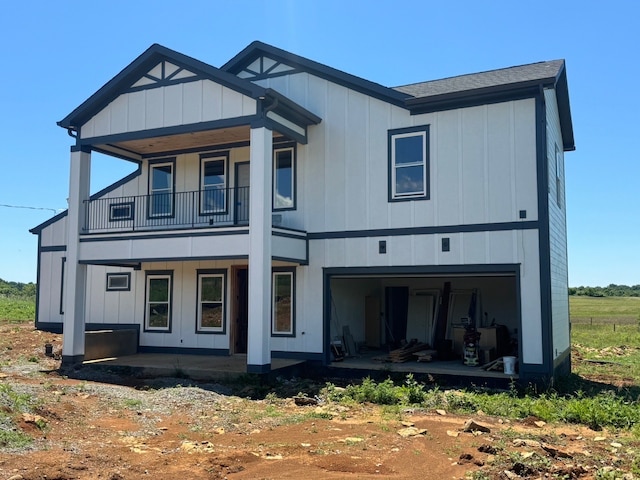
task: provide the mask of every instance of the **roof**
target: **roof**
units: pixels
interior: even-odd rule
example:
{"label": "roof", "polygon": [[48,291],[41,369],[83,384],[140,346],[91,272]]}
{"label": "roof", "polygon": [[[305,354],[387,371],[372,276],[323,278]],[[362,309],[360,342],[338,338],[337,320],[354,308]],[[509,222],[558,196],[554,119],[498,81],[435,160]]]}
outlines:
{"label": "roof", "polygon": [[393,88],[396,90],[410,95],[415,98],[424,98],[457,92],[468,91],[490,87],[513,85],[533,81],[537,82],[545,80],[555,81],[564,66],[564,60],[554,60],[482,72],[411,84]]}
{"label": "roof", "polygon": [[508,96],[515,98],[519,95],[523,97],[528,96],[542,88],[556,88],[564,150],[575,150],[566,74],[565,60],[560,59],[529,64],[452,77],[395,87],[394,89],[411,96],[405,103],[414,113],[423,113],[452,108],[465,104],[481,104],[503,100]]}

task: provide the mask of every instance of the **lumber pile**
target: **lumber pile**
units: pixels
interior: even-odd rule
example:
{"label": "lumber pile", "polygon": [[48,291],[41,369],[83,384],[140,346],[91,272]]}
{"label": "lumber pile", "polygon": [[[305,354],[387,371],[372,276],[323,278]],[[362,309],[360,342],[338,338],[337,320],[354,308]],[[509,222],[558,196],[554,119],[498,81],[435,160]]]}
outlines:
{"label": "lumber pile", "polygon": [[414,359],[414,354],[425,350],[429,349],[429,345],[421,342],[413,341],[409,343],[398,349],[393,350],[389,353],[388,358],[392,363],[403,363]]}
{"label": "lumber pile", "polygon": [[435,358],[437,354],[437,350],[421,350],[423,351],[415,352],[413,355],[417,358],[417,362],[430,362]]}

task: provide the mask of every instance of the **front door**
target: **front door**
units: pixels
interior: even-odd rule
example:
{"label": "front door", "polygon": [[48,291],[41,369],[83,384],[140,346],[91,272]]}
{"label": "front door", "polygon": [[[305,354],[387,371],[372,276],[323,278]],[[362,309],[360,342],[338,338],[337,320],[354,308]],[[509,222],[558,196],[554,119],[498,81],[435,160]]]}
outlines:
{"label": "front door", "polygon": [[246,224],[249,220],[249,197],[250,175],[250,162],[240,162],[235,164],[235,212],[234,210],[236,224]]}
{"label": "front door", "polygon": [[235,297],[236,302],[235,309],[234,333],[233,337],[234,341],[233,350],[234,353],[247,353],[248,337],[248,268],[238,268],[234,270],[236,271],[235,288],[236,288]]}

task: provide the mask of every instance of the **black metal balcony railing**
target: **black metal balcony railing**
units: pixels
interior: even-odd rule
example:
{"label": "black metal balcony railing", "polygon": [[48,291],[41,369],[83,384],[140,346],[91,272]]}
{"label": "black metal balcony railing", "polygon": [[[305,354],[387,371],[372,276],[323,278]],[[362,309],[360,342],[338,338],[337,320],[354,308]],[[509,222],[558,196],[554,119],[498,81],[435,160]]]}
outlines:
{"label": "black metal balcony railing", "polygon": [[249,187],[239,187],[237,188],[216,188],[198,191],[171,193],[162,192],[146,195],[102,198],[85,201],[85,233],[100,231],[124,232],[129,231],[146,231],[160,229],[231,226],[238,225],[247,225],[249,220]]}

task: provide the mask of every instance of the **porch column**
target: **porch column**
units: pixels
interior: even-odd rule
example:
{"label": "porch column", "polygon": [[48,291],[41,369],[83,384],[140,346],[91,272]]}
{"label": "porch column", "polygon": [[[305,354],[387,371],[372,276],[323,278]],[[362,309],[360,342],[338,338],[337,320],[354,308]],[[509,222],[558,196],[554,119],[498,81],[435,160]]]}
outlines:
{"label": "porch column", "polygon": [[248,301],[248,334],[247,373],[266,373],[270,371],[271,365],[270,340],[271,330],[271,248],[272,206],[271,196],[272,188],[272,131],[262,126],[252,126],[250,136],[250,186],[249,238]]}
{"label": "porch column", "polygon": [[85,293],[87,270],[87,266],[79,263],[79,235],[84,226],[86,205],[84,201],[89,199],[90,183],[91,157],[90,149],[75,146],[71,148],[69,190],[67,222],[67,238],[66,263],[64,285],[64,304],[62,366],[67,366],[83,362],[85,350]]}

